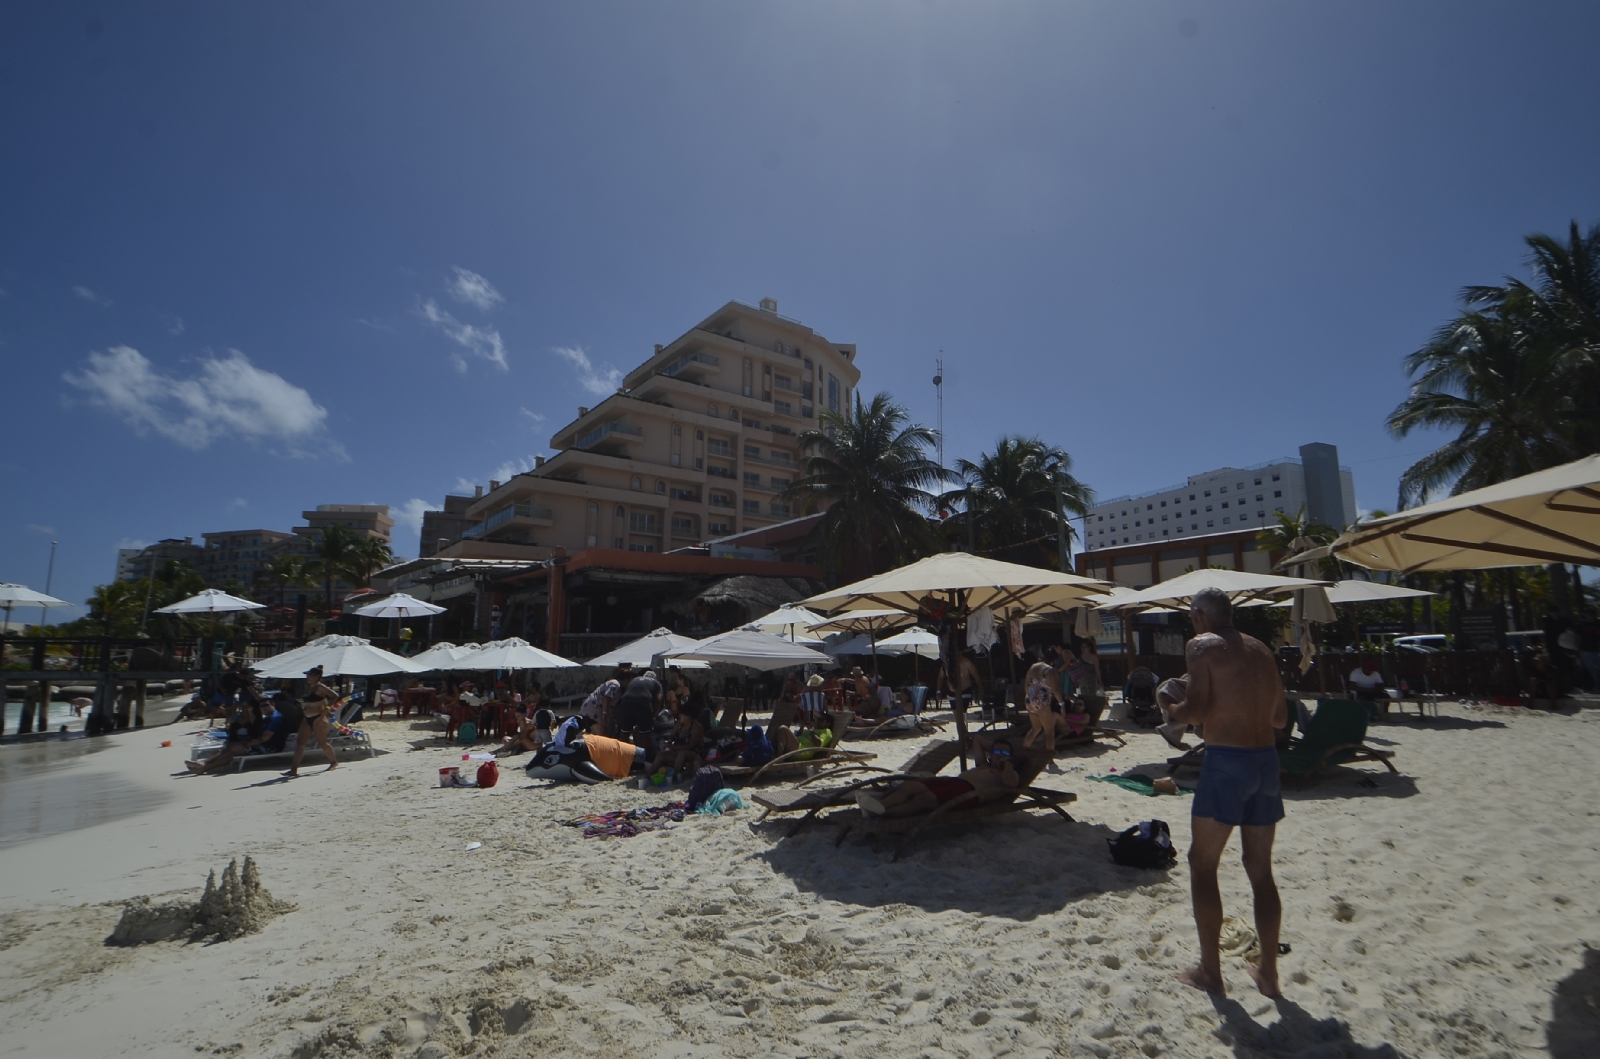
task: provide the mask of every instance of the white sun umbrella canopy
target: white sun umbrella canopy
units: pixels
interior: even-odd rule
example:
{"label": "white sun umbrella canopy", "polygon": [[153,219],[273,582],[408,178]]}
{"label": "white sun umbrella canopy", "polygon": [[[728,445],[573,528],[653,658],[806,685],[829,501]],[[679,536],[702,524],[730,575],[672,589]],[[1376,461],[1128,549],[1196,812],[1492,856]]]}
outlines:
{"label": "white sun umbrella canopy", "polygon": [[1099,608],[1103,610],[1125,609],[1142,610],[1165,606],[1177,608],[1188,605],[1196,594],[1205,589],[1214,588],[1224,592],[1236,606],[1263,596],[1274,596],[1302,589],[1329,586],[1331,582],[1223,569],[1209,568],[1190,572],[1131,593],[1119,593]]}
{"label": "white sun umbrella canopy", "polygon": [[706,638],[691,650],[668,659],[670,665],[680,658],[713,663],[741,665],[761,671],[770,671],[808,664],[830,665],[832,660],[826,654],[792,642],[779,636],[748,627]]}
{"label": "white sun umbrella canopy", "polygon": [[304,648],[253,664],[257,674],[265,678],[288,679],[300,678],[309,670],[320,666],[325,676],[371,677],[397,673],[411,673],[422,672],[413,661],[376,647],[360,637],[334,635],[321,638]]}
{"label": "white sun umbrella canopy", "polygon": [[4,610],[6,616],[4,629],[9,630],[12,607],[36,607],[45,608],[59,606],[75,606],[68,602],[31,589],[23,585],[11,583],[0,583],[0,609]]}
{"label": "white sun umbrella canopy", "polygon": [[447,608],[417,599],[405,593],[396,593],[381,600],[358,609],[354,613],[359,616],[374,618],[404,618],[430,616],[445,612]]}
{"label": "white sun umbrella canopy", "polygon": [[[428,671],[450,671],[457,668],[460,662],[481,651],[482,645],[477,644],[455,645],[448,642],[440,642],[410,658],[413,664],[421,666]],[[470,669],[475,668],[468,663],[460,668]]]}
{"label": "white sun umbrella canopy", "polygon": [[779,633],[787,636],[792,640],[798,639],[800,632],[826,622],[827,618],[797,604],[786,604],[778,609],[750,623],[764,631]]}
{"label": "white sun umbrella canopy", "polygon": [[[1352,579],[1337,582],[1325,591],[1328,602],[1334,605],[1356,604],[1401,599],[1433,596],[1435,593],[1372,581]],[[1292,600],[1282,600],[1268,604],[1277,607],[1292,607]]]}
{"label": "white sun umbrella canopy", "polygon": [[663,627],[583,663],[588,667],[601,668],[610,668],[626,664],[641,669],[649,667],[657,656],[691,650],[701,644],[700,640],[674,633]]}
{"label": "white sun umbrella canopy", "polygon": [[1367,568],[1398,571],[1477,569],[1555,563],[1600,565],[1600,454],[1569,463],[1352,527],[1329,547],[1335,557]]}
{"label": "white sun umbrella canopy", "polygon": [[[461,660],[470,664],[469,668],[481,670],[527,670],[577,667],[579,664],[540,649],[522,639],[514,637],[488,643],[475,656]],[[464,668],[459,661],[456,668]]]}
{"label": "white sun umbrella canopy", "polygon": [[848,639],[832,644],[827,644],[821,649],[831,656],[851,655],[865,656],[875,654],[877,645],[871,635],[866,633],[862,633]]}
{"label": "white sun umbrella canopy", "polygon": [[969,611],[988,606],[998,615],[1016,607],[1028,611],[1068,606],[1103,595],[1113,587],[1110,583],[1072,574],[1005,562],[961,552],[940,553],[892,571],[825,592],[801,602],[813,609],[833,613],[844,610],[895,609],[915,614],[925,596],[964,591]]}
{"label": "white sun umbrella canopy", "polygon": [[919,626],[918,625],[876,643],[879,651],[891,653],[911,653],[923,658],[933,659],[939,657],[940,649],[940,641],[935,634]]}
{"label": "white sun umbrella canopy", "polygon": [[239,612],[264,608],[264,605],[240,598],[216,589],[206,589],[197,595],[157,609],[154,613],[183,615],[190,614],[214,614]]}

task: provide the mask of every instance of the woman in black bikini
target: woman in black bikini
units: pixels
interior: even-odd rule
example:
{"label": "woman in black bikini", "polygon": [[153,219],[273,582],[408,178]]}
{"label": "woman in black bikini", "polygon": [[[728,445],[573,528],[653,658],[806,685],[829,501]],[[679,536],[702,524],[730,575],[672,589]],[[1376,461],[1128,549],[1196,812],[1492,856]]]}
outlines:
{"label": "woman in black bikini", "polygon": [[329,761],[327,772],[338,767],[338,760],[328,738],[331,720],[330,715],[332,705],[338,701],[338,694],[322,682],[323,671],[320,666],[306,672],[307,689],[303,702],[303,717],[299,730],[292,766],[285,774],[290,777],[298,777],[298,769],[311,738],[315,737]]}

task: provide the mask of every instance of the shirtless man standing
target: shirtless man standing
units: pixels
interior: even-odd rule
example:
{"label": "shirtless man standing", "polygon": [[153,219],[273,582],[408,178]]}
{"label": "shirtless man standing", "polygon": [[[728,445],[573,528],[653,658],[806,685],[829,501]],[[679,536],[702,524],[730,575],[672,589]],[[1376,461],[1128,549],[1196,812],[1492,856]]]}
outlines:
{"label": "shirtless man standing", "polygon": [[1187,697],[1167,708],[1174,722],[1205,725],[1206,755],[1192,807],[1192,844],[1189,853],[1193,905],[1201,949],[1201,963],[1177,976],[1185,984],[1220,995],[1226,992],[1220,964],[1219,940],[1223,911],[1217,876],[1219,862],[1234,827],[1241,828],[1244,866],[1253,890],[1256,928],[1261,955],[1259,964],[1246,967],[1263,995],[1280,996],[1277,968],[1281,905],[1270,864],[1276,823],[1284,817],[1274,730],[1287,722],[1285,696],[1274,657],[1263,643],[1233,628],[1229,598],[1217,589],[1205,589],[1195,595],[1189,614],[1197,635],[1187,643]]}

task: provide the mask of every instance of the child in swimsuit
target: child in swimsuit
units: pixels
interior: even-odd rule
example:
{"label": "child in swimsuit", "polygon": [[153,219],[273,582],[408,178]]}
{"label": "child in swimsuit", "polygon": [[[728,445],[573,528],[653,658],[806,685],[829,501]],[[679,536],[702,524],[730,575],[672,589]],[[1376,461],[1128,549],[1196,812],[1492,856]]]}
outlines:
{"label": "child in swimsuit", "polygon": [[1043,733],[1046,749],[1054,754],[1056,743],[1056,720],[1051,709],[1050,668],[1046,663],[1040,662],[1031,666],[1026,677],[1025,702],[1030,721],[1030,730],[1023,740],[1024,747],[1032,747],[1037,737]]}

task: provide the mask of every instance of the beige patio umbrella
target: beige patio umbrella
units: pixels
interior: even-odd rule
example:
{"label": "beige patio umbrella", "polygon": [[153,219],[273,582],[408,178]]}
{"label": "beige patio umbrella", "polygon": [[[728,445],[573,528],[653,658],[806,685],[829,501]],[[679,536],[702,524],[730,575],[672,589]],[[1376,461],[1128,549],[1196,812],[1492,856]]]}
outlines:
{"label": "beige patio umbrella", "polygon": [[1072,574],[1019,565],[961,552],[947,552],[817,595],[801,602],[817,611],[831,614],[847,610],[894,609],[916,614],[924,597],[944,593],[965,593],[965,607],[969,611],[987,607],[999,615],[1017,607],[1027,611],[1066,606],[1104,594],[1113,587],[1110,583]]}
{"label": "beige patio umbrella", "polygon": [[[1326,590],[1327,601],[1333,605],[1357,604],[1407,598],[1416,598],[1436,595],[1431,592],[1378,582],[1352,579],[1337,582]],[[1273,601],[1267,605],[1278,607],[1292,607],[1292,600]]]}
{"label": "beige patio umbrella", "polygon": [[806,631],[828,619],[798,604],[785,604],[776,610],[750,623],[764,631],[788,635],[792,642],[797,641],[799,632]]}
{"label": "beige patio umbrella", "polygon": [[1197,593],[1208,588],[1216,588],[1226,593],[1236,607],[1255,599],[1303,589],[1328,587],[1332,582],[1214,568],[1208,568],[1189,572],[1132,593],[1118,593],[1098,609],[1105,610],[1145,610],[1162,606],[1187,607]]}
{"label": "beige patio umbrella", "polygon": [[1333,556],[1364,567],[1408,573],[1430,570],[1478,569],[1554,563],[1600,565],[1600,454],[1353,527],[1330,545]]}

